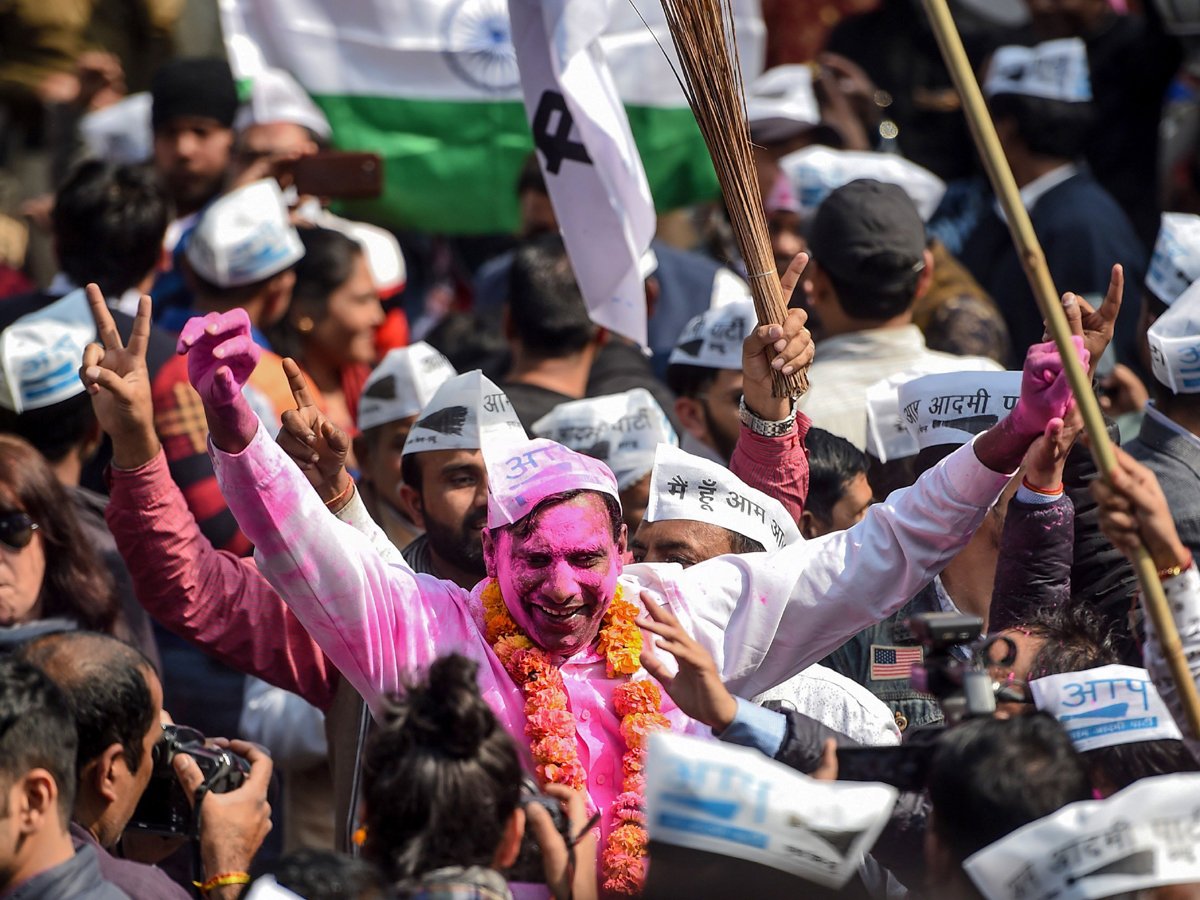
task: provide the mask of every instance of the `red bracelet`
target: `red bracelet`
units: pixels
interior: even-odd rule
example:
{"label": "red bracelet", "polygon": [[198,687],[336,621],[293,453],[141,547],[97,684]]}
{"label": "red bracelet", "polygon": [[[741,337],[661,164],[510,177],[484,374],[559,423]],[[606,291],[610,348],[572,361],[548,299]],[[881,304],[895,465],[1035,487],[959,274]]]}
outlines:
{"label": "red bracelet", "polygon": [[1170,567],[1158,570],[1158,576],[1161,581],[1175,577],[1190,569],[1193,565],[1194,560],[1190,550],[1187,550],[1187,561],[1182,565]]}
{"label": "red bracelet", "polygon": [[1032,492],[1045,496],[1056,496],[1063,493],[1064,486],[1062,482],[1054,490],[1048,490],[1034,486],[1029,482],[1027,477],[1023,475],[1022,482],[1022,486]]}
{"label": "red bracelet", "polygon": [[348,485],[343,491],[333,498],[325,502],[326,508],[332,508],[332,506],[347,497],[353,489],[355,485],[354,478],[350,476]]}

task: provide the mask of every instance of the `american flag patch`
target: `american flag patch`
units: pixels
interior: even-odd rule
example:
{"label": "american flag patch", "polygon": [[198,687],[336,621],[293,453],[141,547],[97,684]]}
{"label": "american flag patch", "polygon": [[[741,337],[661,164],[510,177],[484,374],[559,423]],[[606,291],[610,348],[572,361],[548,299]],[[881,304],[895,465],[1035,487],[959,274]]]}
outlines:
{"label": "american flag patch", "polygon": [[912,665],[919,665],[923,660],[923,646],[907,647],[871,645],[871,652],[869,676],[871,680],[890,680],[909,679]]}

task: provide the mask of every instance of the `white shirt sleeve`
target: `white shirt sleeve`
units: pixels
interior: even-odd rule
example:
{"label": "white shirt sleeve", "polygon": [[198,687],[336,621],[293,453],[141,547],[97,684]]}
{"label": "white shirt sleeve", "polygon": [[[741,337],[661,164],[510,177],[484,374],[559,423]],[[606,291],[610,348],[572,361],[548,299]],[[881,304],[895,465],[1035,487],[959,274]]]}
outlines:
{"label": "white shirt sleeve", "polygon": [[323,713],[297,695],[252,677],[246,677],[244,702],[239,724],[239,732],[245,739],[265,746],[278,767],[285,770],[301,770],[310,768],[328,757]]}
{"label": "white shirt sleeve", "polygon": [[[1163,586],[1192,676],[1200,687],[1200,572],[1194,564],[1180,575],[1163,580]],[[1200,761],[1200,740],[1189,736],[1191,732],[1171,671],[1164,657],[1153,622],[1147,614],[1145,619],[1146,639],[1143,649],[1144,663],[1155,685],[1184,736],[1184,741],[1195,758]]]}
{"label": "white shirt sleeve", "polygon": [[373,520],[361,498],[361,494],[356,487],[353,491],[350,501],[335,515],[340,520],[350,525],[368,538],[372,546],[384,562],[391,565],[408,566],[401,552],[392,542],[381,527]]}
{"label": "white shirt sleeve", "polygon": [[694,638],[713,654],[732,693],[749,698],[779,685],[831,652],[860,630],[887,617],[914,596],[965,546],[1011,477],[986,468],[976,457],[972,443],[964,446],[922,475],[914,486],[896,492],[869,509],[865,518],[851,529],[766,553],[718,557],[684,570],[677,566],[652,565],[630,566],[625,570],[645,587],[661,594]]}

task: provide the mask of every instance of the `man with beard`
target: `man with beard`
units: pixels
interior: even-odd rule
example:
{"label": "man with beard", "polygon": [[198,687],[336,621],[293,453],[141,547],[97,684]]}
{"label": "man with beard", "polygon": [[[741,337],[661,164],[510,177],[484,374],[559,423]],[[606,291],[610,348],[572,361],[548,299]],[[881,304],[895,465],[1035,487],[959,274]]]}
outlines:
{"label": "man with beard", "polygon": [[[670,648],[642,645],[640,594],[666,604],[714,656],[732,692],[751,696],[787,680],[864,626],[885,617],[918,590],[965,544],[1048,421],[1065,416],[1073,401],[1056,348],[1040,344],[1027,358],[1020,401],[1007,419],[943,461],[904,493],[871,509],[861,523],[844,532],[762,554],[717,557],[686,570],[664,565],[621,566],[627,543],[614,475],[605,465],[545,439],[495,447],[488,454],[488,526],[482,533],[487,575],[472,591],[383,561],[366,535],[336,523],[284,451],[265,434],[240,392],[258,357],[244,313],[237,311],[190,321],[180,336],[193,383],[206,403],[214,465],[231,508],[255,544],[258,561],[294,612],[378,714],[409,675],[452,649],[480,661],[479,688],[511,735],[530,746],[540,780],[586,790],[601,816],[603,886],[607,894],[629,895],[640,891],[646,850],[641,782],[647,734],[667,728],[688,733],[708,732],[661,695],[641,666]],[[765,326],[764,356],[787,372],[809,365],[812,346],[799,318],[791,316],[783,326]],[[102,328],[109,347],[88,346],[82,375],[90,388],[120,399],[128,387],[103,361],[121,345]],[[331,423],[319,419],[312,446],[316,464],[335,432]],[[702,482],[681,489],[709,492]]]}
{"label": "man with beard", "polygon": [[[368,719],[358,692],[345,681],[251,561],[215,549],[200,532],[182,494],[171,477],[157,436],[145,365],[146,333],[135,328],[127,347],[104,358],[134,387],[119,405],[105,392],[92,394],[98,421],[113,440],[114,456],[108,476],[111,492],[105,518],[130,569],[139,601],[163,626],[236,670],[293,693],[325,714],[337,845],[344,850],[355,827],[357,763]],[[438,577],[462,578],[462,584],[474,586],[483,571],[479,537],[486,501],[486,477],[478,442],[496,433],[524,434],[504,395],[476,371],[444,383],[413,427],[419,445],[432,448],[405,456],[405,463],[419,478],[425,527],[435,532],[406,558],[417,570]],[[98,292],[89,292],[94,316],[112,341],[112,320]],[[349,522],[368,518],[362,503],[352,503],[339,512]],[[398,563],[400,554],[386,540],[379,550]],[[318,776],[307,775],[305,791],[319,791]],[[446,436],[429,425],[451,431],[458,427],[452,449]],[[138,326],[149,310],[149,298],[143,297]],[[464,554],[461,546],[469,536],[476,544]],[[468,406],[460,422],[455,403]],[[294,424],[292,415],[285,415],[285,425]],[[297,401],[312,402],[307,392]],[[454,567],[439,568],[448,559]]]}
{"label": "man with beard", "polygon": [[742,343],[752,329],[756,319],[753,302],[746,300],[733,302],[709,310],[691,320],[680,336],[670,356],[666,377],[667,386],[676,394],[675,414],[682,427],[681,446],[685,451],[728,466],[739,437],[739,402],[743,392]]}
{"label": "man with beard", "polygon": [[190,225],[193,216],[221,191],[235,135],[232,128],[238,105],[237,92],[229,65],[223,59],[172,59],[155,74],[151,87],[154,140],[154,164],[167,186],[179,218],[168,233],[168,249],[173,249],[174,243]]}

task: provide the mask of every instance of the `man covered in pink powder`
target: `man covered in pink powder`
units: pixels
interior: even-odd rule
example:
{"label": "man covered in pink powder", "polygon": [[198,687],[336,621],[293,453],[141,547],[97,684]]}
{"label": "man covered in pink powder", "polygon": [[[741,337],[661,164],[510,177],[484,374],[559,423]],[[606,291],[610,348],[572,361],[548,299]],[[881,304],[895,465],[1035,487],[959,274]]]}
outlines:
{"label": "man covered in pink powder", "polygon": [[[240,392],[258,357],[245,316],[235,312],[191,320],[180,337],[193,384],[205,402],[218,481],[242,529],[255,544],[259,566],[332,661],[378,713],[387,694],[402,690],[407,676],[452,651],[478,660],[480,689],[510,733],[529,746],[540,779],[583,789],[601,818],[601,883],[609,896],[637,893],[643,876],[645,837],[640,791],[645,734],[656,729],[708,732],[661,694],[638,660],[652,654],[673,667],[668,645],[644,646],[637,623],[643,594],[670,610],[688,632],[712,654],[731,692],[746,698],[776,686],[906,602],[966,543],[1011,476],[1031,442],[1070,408],[1072,397],[1053,344],[1034,347],[1026,360],[1020,401],[1008,417],[929,471],[910,489],[895,493],[849,530],[763,554],[718,557],[685,570],[674,564],[621,565],[627,542],[614,475],[601,463],[545,440],[507,444],[487,452],[490,489],[487,530],[483,534],[488,577],[471,591],[381,560],[367,536],[331,516],[296,465],[263,430]],[[782,326],[763,326],[755,334],[765,361],[775,351],[777,368],[802,368],[812,357],[802,317],[793,316]],[[702,481],[675,486],[734,513],[745,506],[745,498],[720,494]],[[91,390],[103,389],[107,373],[95,364],[82,373]],[[311,441],[318,456],[331,427],[320,422]]]}

